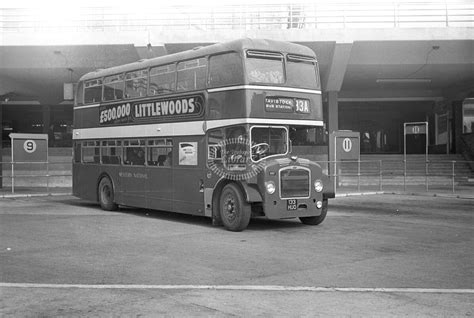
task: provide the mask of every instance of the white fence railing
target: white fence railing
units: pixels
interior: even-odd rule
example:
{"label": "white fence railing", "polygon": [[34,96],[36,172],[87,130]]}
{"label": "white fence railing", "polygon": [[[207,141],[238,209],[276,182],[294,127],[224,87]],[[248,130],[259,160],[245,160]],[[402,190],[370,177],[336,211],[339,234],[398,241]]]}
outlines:
{"label": "white fence railing", "polygon": [[59,161],[49,162],[0,162],[2,173],[0,177],[1,184],[0,193],[7,194],[13,194],[17,193],[24,194],[29,194],[44,193],[48,194],[60,192],[61,193],[70,193],[72,186],[72,162],[71,160],[63,162]]}
{"label": "white fence railing", "polygon": [[269,29],[370,28],[454,27],[474,27],[474,2],[468,0],[394,1],[377,3],[373,1],[344,2],[318,1],[301,3],[295,2],[268,4],[259,4],[258,0],[253,4],[221,4],[217,3],[209,4],[166,5],[158,1],[156,6],[147,7],[146,4],[128,7],[120,6],[101,7],[103,6],[70,8],[66,5],[52,8],[24,8],[0,7],[0,32],[18,32],[45,31],[57,29],[72,31],[101,31],[176,30]]}
{"label": "white fence railing", "polygon": [[[336,188],[336,193],[367,192],[379,191],[451,193],[458,194],[468,194],[474,197],[474,161],[426,161],[416,160],[412,161],[394,160],[365,160],[363,161],[343,161],[333,162],[327,161],[319,162],[325,171],[330,171],[330,177]],[[63,162],[41,162],[35,163],[27,162],[5,162],[1,163],[3,173],[0,177],[3,187],[0,188],[0,194],[5,194],[71,193],[72,187],[72,164],[70,160]]]}
{"label": "white fence railing", "polygon": [[368,192],[372,191],[435,192],[468,193],[474,196],[474,161],[456,160],[443,161],[421,160],[365,160],[361,161],[355,161],[321,162],[322,166],[327,169],[329,166],[330,175],[336,188],[336,192]]}

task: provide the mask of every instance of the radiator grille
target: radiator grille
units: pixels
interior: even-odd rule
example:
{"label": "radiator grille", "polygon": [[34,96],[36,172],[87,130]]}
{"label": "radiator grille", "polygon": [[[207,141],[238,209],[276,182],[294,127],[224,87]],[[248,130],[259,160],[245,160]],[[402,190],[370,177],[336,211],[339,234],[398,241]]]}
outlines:
{"label": "radiator grille", "polygon": [[310,193],[310,180],[309,171],[304,169],[284,169],[280,171],[280,188],[281,198],[309,197]]}

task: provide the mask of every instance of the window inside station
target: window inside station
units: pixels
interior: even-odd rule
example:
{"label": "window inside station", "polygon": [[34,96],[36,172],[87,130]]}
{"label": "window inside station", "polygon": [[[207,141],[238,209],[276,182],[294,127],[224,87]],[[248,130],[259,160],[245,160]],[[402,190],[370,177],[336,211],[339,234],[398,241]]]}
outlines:
{"label": "window inside station", "polygon": [[148,70],[144,69],[145,70],[140,70],[126,73],[125,79],[125,83],[126,97],[129,98],[143,97],[146,96],[148,83]]}
{"label": "window inside station", "polygon": [[154,95],[165,94],[174,92],[176,88],[176,65],[174,64],[167,65],[156,67],[150,69],[150,79],[148,95]]}
{"label": "window inside station", "polygon": [[233,53],[229,53],[212,56],[211,55],[209,65],[210,79],[210,86],[213,87],[242,84],[244,76],[243,75],[243,65],[242,60],[239,54],[235,52],[231,52]]}
{"label": "window inside station", "polygon": [[207,59],[205,58],[195,59],[178,63],[177,70],[177,91],[187,91],[203,89],[206,87]]}
{"label": "window inside station", "polygon": [[270,84],[283,84],[285,80],[284,78],[283,57],[281,54],[277,53],[266,52],[248,51],[247,53],[246,66],[246,70],[249,83]]}
{"label": "window inside station", "polygon": [[118,100],[123,98],[124,82],[124,78],[123,74],[119,74],[117,75],[109,76],[104,78],[104,101]]}
{"label": "window inside station", "polygon": [[474,133],[474,98],[469,98],[464,100],[463,105],[463,133]]}
{"label": "window inside station", "polygon": [[89,103],[100,102],[102,98],[102,80],[100,79],[93,79],[95,80],[86,81],[84,87],[84,101],[85,103]]}

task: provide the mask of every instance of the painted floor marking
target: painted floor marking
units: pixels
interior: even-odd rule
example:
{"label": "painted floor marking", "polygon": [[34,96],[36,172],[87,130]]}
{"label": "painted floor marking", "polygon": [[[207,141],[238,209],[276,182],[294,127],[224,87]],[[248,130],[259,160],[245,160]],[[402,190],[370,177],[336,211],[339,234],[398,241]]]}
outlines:
{"label": "painted floor marking", "polygon": [[454,294],[474,294],[474,289],[448,289],[426,288],[362,288],[340,287],[323,287],[301,286],[259,285],[261,286],[247,285],[155,285],[115,284],[93,285],[81,284],[45,284],[23,283],[0,283],[0,288],[4,287],[21,288],[55,288],[59,289],[63,288],[78,289],[144,289],[167,290],[225,290],[248,291],[294,291],[317,292],[331,292],[384,293],[431,293]]}

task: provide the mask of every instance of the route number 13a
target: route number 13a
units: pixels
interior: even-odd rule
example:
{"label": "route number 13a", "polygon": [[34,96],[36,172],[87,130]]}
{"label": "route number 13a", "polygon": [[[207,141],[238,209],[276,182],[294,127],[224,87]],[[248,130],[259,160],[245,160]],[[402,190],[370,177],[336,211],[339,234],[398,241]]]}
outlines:
{"label": "route number 13a", "polygon": [[296,108],[296,112],[299,113],[310,113],[309,102],[308,100],[300,99],[296,99],[296,104],[295,102]]}

